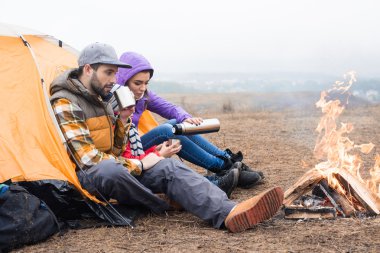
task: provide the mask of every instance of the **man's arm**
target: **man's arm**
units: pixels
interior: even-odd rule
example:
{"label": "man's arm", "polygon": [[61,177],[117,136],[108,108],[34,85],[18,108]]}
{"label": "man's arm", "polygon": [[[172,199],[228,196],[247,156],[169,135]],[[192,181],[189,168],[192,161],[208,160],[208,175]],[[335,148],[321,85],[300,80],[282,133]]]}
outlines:
{"label": "man's arm", "polygon": [[95,165],[104,160],[115,159],[124,165],[133,174],[139,175],[142,171],[137,166],[128,160],[118,158],[110,154],[99,151],[95,146],[90,134],[90,132],[86,123],[83,111],[78,105],[72,103],[66,99],[59,99],[54,102],[53,107],[57,120],[70,148],[71,148],[76,160],[81,163],[82,167],[84,165],[89,167]]}

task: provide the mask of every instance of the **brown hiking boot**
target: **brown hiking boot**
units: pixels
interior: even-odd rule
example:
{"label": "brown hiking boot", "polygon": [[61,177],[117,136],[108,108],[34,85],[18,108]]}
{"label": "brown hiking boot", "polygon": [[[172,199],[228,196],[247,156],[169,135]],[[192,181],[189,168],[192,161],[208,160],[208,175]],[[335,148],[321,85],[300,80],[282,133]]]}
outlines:
{"label": "brown hiking boot", "polygon": [[243,231],[252,227],[258,223],[271,218],[273,216],[274,216],[281,206],[283,201],[284,195],[283,190],[279,187],[275,187],[273,188],[261,193],[258,195],[242,202],[236,205],[234,209],[229,213],[225,220],[225,225],[228,229],[230,231],[234,233]]}

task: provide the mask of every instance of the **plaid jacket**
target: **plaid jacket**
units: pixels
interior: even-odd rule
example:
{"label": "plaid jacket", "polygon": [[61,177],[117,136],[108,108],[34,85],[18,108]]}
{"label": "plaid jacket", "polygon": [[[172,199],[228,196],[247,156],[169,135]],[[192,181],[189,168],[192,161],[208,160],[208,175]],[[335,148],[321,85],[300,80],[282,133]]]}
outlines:
{"label": "plaid jacket", "polygon": [[[69,78],[69,72],[65,79],[53,82],[51,87],[52,99],[52,104],[57,120],[71,150],[76,160],[83,167],[90,167],[97,164],[103,160],[112,159],[122,164],[133,174],[137,175],[141,174],[140,168],[130,161],[120,156],[125,149],[128,138],[126,138],[126,129],[118,118],[114,123],[107,124],[110,134],[106,136],[102,135],[101,137],[106,139],[113,138],[110,143],[113,144],[110,152],[101,151],[95,144],[93,138],[93,133],[89,130],[88,121],[85,111],[88,105],[82,107],[66,98],[76,96],[81,98],[81,102],[85,101],[91,107],[90,99],[82,99],[82,96],[88,96],[88,92],[78,80]],[[102,119],[108,119],[107,111],[104,107]],[[58,90],[61,92],[57,99],[53,94]],[[98,98],[97,106],[102,103]],[[66,97],[62,94],[66,94]],[[73,90],[73,85],[75,89]]]}

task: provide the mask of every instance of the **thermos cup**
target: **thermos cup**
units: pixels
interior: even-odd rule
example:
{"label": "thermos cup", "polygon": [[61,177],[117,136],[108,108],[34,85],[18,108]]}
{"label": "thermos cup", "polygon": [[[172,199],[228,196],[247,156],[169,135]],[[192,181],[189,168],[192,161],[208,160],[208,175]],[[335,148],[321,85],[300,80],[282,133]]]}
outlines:
{"label": "thermos cup", "polygon": [[174,125],[172,129],[172,132],[177,135],[188,135],[199,134],[215,132],[219,131],[220,127],[220,123],[218,119],[214,118],[215,119],[204,119],[202,123],[198,125],[192,124],[185,122],[178,124]]}
{"label": "thermos cup", "polygon": [[135,101],[133,93],[132,93],[128,87],[121,86],[113,92],[116,99],[119,109],[120,110],[124,109],[130,106],[135,105]]}

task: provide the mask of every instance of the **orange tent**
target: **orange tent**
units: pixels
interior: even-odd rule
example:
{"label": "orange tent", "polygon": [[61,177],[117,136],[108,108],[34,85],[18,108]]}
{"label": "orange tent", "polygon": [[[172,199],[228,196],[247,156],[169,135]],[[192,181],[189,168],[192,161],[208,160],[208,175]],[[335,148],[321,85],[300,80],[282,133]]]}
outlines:
{"label": "orange tent", "polygon": [[64,140],[50,105],[48,94],[48,87],[54,78],[65,70],[77,66],[77,51],[54,37],[26,28],[0,23],[0,82],[2,89],[0,96],[0,151],[0,183],[10,179],[14,182],[53,179],[67,181],[73,185],[84,195],[95,202],[99,203],[99,201],[82,188],[76,176],[75,169],[66,151]]}
{"label": "orange tent", "polygon": [[154,118],[151,112],[147,110],[145,110],[142,114],[139,121],[139,132],[140,136],[141,136],[149,131],[159,125],[157,121]]}

